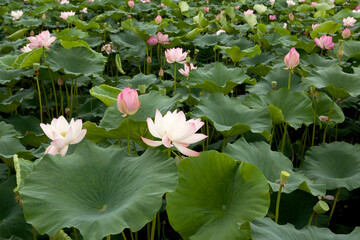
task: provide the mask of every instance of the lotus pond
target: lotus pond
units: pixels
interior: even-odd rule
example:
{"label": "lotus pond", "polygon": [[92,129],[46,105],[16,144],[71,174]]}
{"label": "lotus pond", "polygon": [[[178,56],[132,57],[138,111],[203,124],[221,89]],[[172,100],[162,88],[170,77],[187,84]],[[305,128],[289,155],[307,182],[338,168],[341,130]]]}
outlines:
{"label": "lotus pond", "polygon": [[66,240],[133,239],[146,240],[186,239],[199,240],[274,240],[360,240],[360,113],[360,5],[358,0],[242,0],[238,1],[120,0],[1,0],[0,5],[0,158],[0,240]]}

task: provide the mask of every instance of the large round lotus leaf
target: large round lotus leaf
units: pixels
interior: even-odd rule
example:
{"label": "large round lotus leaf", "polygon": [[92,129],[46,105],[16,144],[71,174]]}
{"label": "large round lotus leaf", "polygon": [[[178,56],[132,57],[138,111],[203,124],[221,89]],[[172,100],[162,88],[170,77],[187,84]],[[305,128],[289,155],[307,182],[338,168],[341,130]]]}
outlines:
{"label": "large round lotus leaf", "polygon": [[[16,202],[16,195],[13,190],[16,186],[15,175],[8,177],[4,182],[0,182],[0,239],[5,238],[9,238],[13,235],[21,238],[24,240],[32,240],[32,229],[31,225],[26,223],[24,217],[22,208],[19,202]],[[7,172],[5,172],[5,173],[7,177]],[[0,179],[2,178],[0,175]]]}
{"label": "large round lotus leaf", "polygon": [[107,235],[120,233],[126,228],[130,228],[134,231],[138,231],[148,222],[152,220],[161,206],[163,193],[174,190],[177,180],[177,169],[174,162],[159,151],[150,148],[140,156],[131,156],[115,147],[104,149],[97,146],[91,142],[85,141],[78,145],[73,154],[65,156],[55,155],[45,155],[41,161],[33,167],[33,171],[26,176],[24,185],[19,191],[21,196],[26,220],[30,223],[42,234],[46,233],[53,237],[59,229],[66,227],[74,227],[80,230],[85,239],[101,239]]}
{"label": "large round lotus leaf", "polygon": [[285,225],[279,225],[269,218],[264,218],[262,219],[257,219],[250,223],[251,227],[252,235],[253,239],[260,240],[267,240],[271,239],[282,240],[336,240],[358,240],[360,235],[360,228],[358,227],[353,230],[353,232],[347,235],[345,234],[335,234],[327,228],[318,228],[314,226],[308,226],[300,230],[296,230],[293,225],[289,224]]}
{"label": "large round lotus leaf", "polygon": [[97,53],[85,47],[78,47],[67,49],[60,47],[56,49],[51,49],[47,54],[47,60],[51,69],[55,72],[60,71],[66,74],[78,77],[83,75],[86,76],[97,76],[102,75],[105,65],[106,59],[101,53]]}
{"label": "large round lotus leaf", "polygon": [[[329,116],[330,109],[332,104],[332,100],[327,94],[319,92],[317,96],[317,104],[316,109],[317,117],[324,116]],[[330,120],[329,122],[329,126],[333,126],[339,123],[340,123],[344,122],[345,118],[344,114],[340,106],[335,102],[334,102]],[[315,109],[314,105],[314,101],[313,104],[313,108]],[[318,118],[316,122],[319,122]]]}
{"label": "large round lotus leaf", "polygon": [[292,127],[296,129],[300,128],[302,124],[308,125],[313,123],[314,117],[314,112],[312,107],[312,103],[306,95],[302,93],[294,92],[284,88],[275,91],[271,91],[264,95],[253,95],[246,97],[243,103],[247,106],[252,108],[259,109],[272,105],[280,109],[285,121]]}
{"label": "large round lotus leaf", "polygon": [[243,162],[241,163],[224,154],[214,151],[210,151],[201,153],[200,157],[188,157],[178,164],[179,174],[179,182],[175,192],[167,193],[167,210],[171,226],[185,239],[215,240],[224,239],[243,239],[242,234],[246,234],[241,230],[240,225],[248,221],[265,216],[269,207],[269,198],[268,185],[265,177],[257,167],[251,164]]}
{"label": "large round lotus leaf", "polygon": [[250,77],[246,75],[244,69],[238,68],[228,68],[224,65],[218,62],[214,66],[210,68],[205,66],[206,67],[196,69],[191,71],[188,80],[189,87],[196,88],[200,88],[211,93],[218,92],[222,92],[223,94],[227,94],[236,86],[246,81],[250,80]]}
{"label": "large round lotus leaf", "polygon": [[262,134],[268,138],[270,130],[271,122],[269,112],[265,107],[258,109],[251,109],[243,105],[240,99],[227,97],[220,93],[213,93],[207,98],[202,98],[194,111],[192,112],[191,117],[196,118],[205,118],[211,121],[215,128],[219,131],[226,137],[236,136],[249,131]]}
{"label": "large round lotus leaf", "polygon": [[110,35],[110,38],[115,45],[120,46],[121,53],[121,57],[124,59],[130,58],[133,59],[139,59],[143,57],[146,53],[146,46],[144,41],[132,32],[128,30],[124,30],[126,31],[122,31],[119,33]]}
{"label": "large round lotus leaf", "polygon": [[305,160],[302,167],[306,175],[311,179],[315,180],[315,182],[325,184],[328,190],[344,187],[350,191],[356,188],[360,187],[360,145],[354,145],[344,142],[334,142],[329,144],[324,143],[319,146],[316,146],[307,151],[305,156]]}
{"label": "large round lotus leaf", "polygon": [[267,179],[272,191],[277,192],[280,186],[280,182],[279,182],[281,171],[286,171],[290,173],[290,177],[288,178],[286,186],[283,192],[290,193],[298,189],[308,192],[314,196],[321,195],[325,195],[326,191],[324,184],[315,184],[300,171],[296,172],[293,171],[293,166],[290,160],[281,153],[271,150],[269,144],[262,142],[247,143],[245,139],[241,138],[232,144],[227,144],[224,153],[232,157],[236,160],[253,164],[261,170]]}
{"label": "large round lotus leaf", "polygon": [[341,67],[337,65],[333,65],[325,67],[321,68],[318,68],[312,71],[309,76],[302,80],[305,87],[307,88],[311,86],[315,86],[317,88],[325,88],[331,95],[335,99],[339,98],[344,99],[351,96],[355,97],[360,95],[360,83],[358,80],[358,74],[351,74],[343,72]]}

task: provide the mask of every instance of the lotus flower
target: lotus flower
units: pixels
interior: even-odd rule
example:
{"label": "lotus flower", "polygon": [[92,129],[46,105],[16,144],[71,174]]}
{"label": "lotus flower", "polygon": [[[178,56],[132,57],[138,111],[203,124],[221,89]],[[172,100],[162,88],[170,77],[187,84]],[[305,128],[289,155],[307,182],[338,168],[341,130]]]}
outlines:
{"label": "lotus flower", "polygon": [[72,119],[69,124],[64,117],[60,116],[58,119],[54,118],[50,124],[45,124],[41,123],[40,126],[44,132],[52,141],[50,146],[46,149],[45,154],[50,154],[55,155],[59,153],[63,156],[65,156],[69,145],[78,143],[84,138],[87,131],[86,129],[82,129],[82,120],[80,119],[76,120]]}
{"label": "lotus flower", "polygon": [[315,44],[316,45],[320,47],[322,49],[327,48],[325,49],[332,50],[335,45],[335,43],[333,43],[332,38],[333,37],[329,36],[323,35],[325,36],[320,37],[320,39],[318,38],[314,38]]}
{"label": "lotus flower", "polygon": [[218,30],[216,33],[216,35],[220,35],[222,33],[226,33],[226,31],[222,29]]}
{"label": "lotus flower", "polygon": [[169,37],[168,39],[168,34],[163,34],[160,32],[158,32],[157,35],[158,40],[160,44],[164,45],[165,44],[170,44]]}
{"label": "lotus flower", "polygon": [[300,55],[299,54],[296,50],[295,48],[291,48],[291,49],[288,54],[284,57],[284,62],[287,67],[292,71],[299,63],[299,59]]}
{"label": "lotus flower", "polygon": [[158,42],[158,41],[157,37],[153,36],[150,36],[147,41],[148,44],[152,46],[156,45]]}
{"label": "lotus flower", "polygon": [[351,36],[351,32],[349,28],[347,28],[343,30],[342,33],[342,37],[345,39],[350,37]]}
{"label": "lotus flower", "polygon": [[321,24],[312,24],[312,29],[315,30],[315,28],[319,26]]}
{"label": "lotus flower", "polygon": [[254,15],[253,14],[254,11],[250,9],[248,9],[248,10],[244,12],[244,16],[250,15]]}
{"label": "lotus flower", "polygon": [[86,14],[87,12],[88,14],[87,7],[86,7],[81,10],[79,11]]}
{"label": "lotus flower", "polygon": [[296,5],[296,3],[292,0],[286,0],[288,7],[290,7]]}
{"label": "lotus flower", "polygon": [[310,6],[313,7],[319,3],[317,2],[312,2]]}
{"label": "lotus flower", "polygon": [[271,5],[274,5],[275,1],[276,0],[269,0]]}
{"label": "lotus flower", "polygon": [[60,3],[61,5],[65,4],[69,4],[71,3],[67,0],[61,0]]}
{"label": "lotus flower", "polygon": [[177,62],[183,64],[186,62],[185,60],[187,56],[187,52],[184,52],[183,54],[183,49],[181,48],[170,48],[172,49],[167,49],[165,52],[166,59],[168,63],[172,63]]}
{"label": "lotus flower", "polygon": [[47,29],[46,31],[44,31],[34,37],[28,37],[28,39],[30,42],[31,43],[27,46],[32,49],[37,48],[46,47],[44,48],[49,48],[54,41],[56,40],[56,36],[50,37],[50,33]]}
{"label": "lotus flower", "polygon": [[240,8],[239,4],[238,6],[235,6],[236,11],[237,10],[241,9]]}
{"label": "lotus flower", "polygon": [[20,48],[20,51],[24,53],[32,51],[32,49],[28,46],[31,44],[28,44],[26,45],[22,48]]}
{"label": "lotus flower", "polygon": [[269,15],[269,20],[276,20],[276,15]]}
{"label": "lotus flower", "polygon": [[60,17],[61,18],[64,20],[68,20],[66,19],[70,16],[74,16],[75,14],[75,12],[71,11],[69,12],[61,12]]}
{"label": "lotus flower", "polygon": [[113,45],[109,44],[104,44],[106,45],[102,46],[101,51],[105,51],[109,56],[111,52],[115,52],[117,51],[113,49]]}
{"label": "lotus flower", "polygon": [[204,7],[204,11],[207,12],[209,12],[209,8],[208,7]]}
{"label": "lotus flower", "polygon": [[187,156],[198,156],[201,154],[187,148],[190,144],[195,143],[202,140],[206,138],[207,136],[203,134],[197,134],[196,132],[203,126],[204,122],[201,122],[201,119],[191,119],[187,121],[185,115],[182,111],[178,112],[176,110],[173,112],[168,111],[163,118],[159,110],[156,110],[155,123],[151,118],[147,118],[147,122],[150,133],[155,137],[161,139],[161,141],[155,141],[151,140],[141,137],[146,144],[154,147],[158,146],[163,145],[168,148],[174,146],[183,154]]}
{"label": "lotus flower", "polygon": [[156,24],[160,24],[162,20],[162,17],[159,15],[157,15],[156,19],[155,17],[155,22]]}
{"label": "lotus flower", "polygon": [[356,19],[352,17],[348,17],[343,19],[343,24],[344,26],[348,26],[353,27],[355,22],[356,22]]}
{"label": "lotus flower", "polygon": [[134,89],[126,88],[121,91],[117,98],[117,105],[120,112],[123,113],[122,117],[126,117],[128,115],[133,115],[137,112],[141,105],[141,103],[138,98],[138,94],[136,90]]}
{"label": "lotus flower", "polygon": [[134,5],[134,1],[128,1],[128,6],[132,8],[133,8],[135,4]]}
{"label": "lotus flower", "polygon": [[179,72],[183,75],[187,77],[188,77],[191,70],[196,69],[198,68],[196,67],[195,67],[191,62],[189,67],[188,64],[184,64],[184,69],[179,69]]}
{"label": "lotus flower", "polygon": [[11,11],[11,16],[13,17],[12,20],[13,21],[17,20],[23,15],[23,11],[21,10],[17,10],[15,11]]}

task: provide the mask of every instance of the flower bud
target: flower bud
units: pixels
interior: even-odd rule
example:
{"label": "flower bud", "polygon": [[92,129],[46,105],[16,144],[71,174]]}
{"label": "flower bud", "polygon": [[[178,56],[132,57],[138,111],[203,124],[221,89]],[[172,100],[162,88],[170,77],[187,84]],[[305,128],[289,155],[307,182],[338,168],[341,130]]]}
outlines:
{"label": "flower bud", "polygon": [[160,68],[159,73],[158,73],[160,77],[163,77],[164,76],[164,72],[162,68]]}
{"label": "flower bud", "polygon": [[70,108],[65,108],[65,113],[68,117],[70,113]]}
{"label": "flower bud", "polygon": [[328,211],[329,209],[329,208],[328,204],[324,201],[320,200],[321,201],[318,201],[316,205],[313,208],[314,212],[316,212],[318,214],[322,214]]}
{"label": "flower bud", "polygon": [[59,77],[58,80],[58,85],[61,86],[64,84],[64,83],[61,77]]}
{"label": "flower bud", "polygon": [[349,28],[345,28],[342,32],[342,37],[345,39],[350,37],[351,35],[350,29]]}
{"label": "flower bud", "polygon": [[280,181],[281,183],[285,183],[290,176],[290,175],[291,174],[286,171],[281,171]]}
{"label": "flower bud", "polygon": [[284,62],[287,67],[291,70],[299,64],[299,59],[300,55],[299,54],[295,49],[296,48],[291,48],[291,49],[288,54],[284,57]]}
{"label": "flower bud", "polygon": [[162,20],[162,18],[159,14],[155,19],[155,23],[158,24],[160,24]]}
{"label": "flower bud", "polygon": [[272,90],[276,91],[274,90],[276,90],[277,82],[278,81],[273,81],[271,82],[272,88]]}
{"label": "flower bud", "polygon": [[147,62],[149,65],[152,61],[150,56],[148,56],[147,58]]}
{"label": "flower bud", "polygon": [[33,30],[30,31],[30,36],[34,36],[35,35]]}
{"label": "flower bud", "polygon": [[325,122],[329,120],[329,117],[325,116],[319,116],[319,120],[323,122]]}
{"label": "flower bud", "polygon": [[42,19],[46,19],[46,14],[44,13],[43,12]]}
{"label": "flower bud", "polygon": [[117,98],[117,105],[120,112],[124,114],[121,116],[124,117],[128,115],[133,115],[137,112],[141,105],[141,103],[138,98],[138,94],[136,90],[134,89],[126,88],[121,91]]}
{"label": "flower bud", "polygon": [[158,41],[157,37],[153,36],[150,36],[147,41],[148,44],[152,46],[156,45],[158,42]]}
{"label": "flower bud", "polygon": [[132,8],[134,7],[134,1],[128,1],[128,6]]}
{"label": "flower bud", "polygon": [[289,20],[292,21],[294,20],[294,16],[292,12],[290,12],[289,15]]}

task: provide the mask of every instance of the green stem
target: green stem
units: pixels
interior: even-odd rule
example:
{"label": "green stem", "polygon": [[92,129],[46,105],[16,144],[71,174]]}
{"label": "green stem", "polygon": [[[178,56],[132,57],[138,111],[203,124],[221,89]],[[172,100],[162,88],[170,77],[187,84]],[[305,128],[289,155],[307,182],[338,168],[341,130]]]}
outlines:
{"label": "green stem", "polygon": [[39,83],[38,76],[36,76],[36,79],[38,91],[39,98],[40,112],[40,120],[42,124],[43,122],[43,114],[42,105],[41,96],[41,92]]}
{"label": "green stem", "polygon": [[129,122],[130,120],[128,115],[126,120],[127,122],[127,150],[130,155],[130,135],[129,128],[130,130],[129,126]]}
{"label": "green stem", "polygon": [[135,240],[138,240],[138,232],[135,232]]}
{"label": "green stem", "polygon": [[311,146],[314,146],[315,132],[316,128],[317,114],[317,102],[315,97],[313,97],[314,105],[314,111],[315,109],[314,118],[313,128],[312,137],[312,141]]}
{"label": "green stem", "polygon": [[[106,238],[106,240],[110,240],[111,239],[111,235],[108,235]],[[126,240],[126,237],[125,238]]]}
{"label": "green stem", "polygon": [[78,239],[76,228],[73,227],[74,234],[75,238],[75,240],[79,240]]}
{"label": "green stem", "polygon": [[170,148],[168,148],[168,158],[172,157],[171,156],[172,149]]}
{"label": "green stem", "polygon": [[133,231],[132,233],[131,229],[129,229],[130,233],[131,240],[134,240]]}
{"label": "green stem", "polygon": [[181,160],[182,160],[181,156],[175,153],[177,152],[173,151],[171,152],[174,153],[175,157],[176,156]]}
{"label": "green stem", "polygon": [[[126,236],[123,230],[122,235],[123,239],[126,240],[127,240]],[[109,239],[111,238],[107,239],[107,240],[111,240]],[[109,236],[110,236],[110,235],[109,234]]]}
{"label": "green stem", "polygon": [[272,127],[272,131],[269,141],[270,148],[271,148],[273,136],[274,136],[275,129],[275,125],[273,123]]}
{"label": "green stem", "polygon": [[41,80],[41,86],[43,90],[44,96],[45,104],[44,104],[47,111],[49,118],[51,113],[50,110],[50,106],[48,102],[48,98],[46,93],[45,86],[43,80]]}
{"label": "green stem", "polygon": [[313,216],[314,218],[315,211],[313,211],[310,217],[308,222],[308,226],[310,226],[312,222]]}
{"label": "green stem", "polygon": [[70,92],[70,96],[71,100],[70,105],[70,109],[69,118],[73,117],[72,116],[73,110],[73,104],[74,100],[73,102],[74,97],[73,93],[74,91],[73,82],[73,78],[72,80]]}
{"label": "green stem", "polygon": [[64,99],[63,98],[62,87],[63,86],[59,85],[60,96],[61,100],[61,115],[64,115],[64,110],[63,103]]}
{"label": "green stem", "polygon": [[78,94],[77,81],[77,77],[75,80],[75,87],[74,91],[75,89],[75,93],[76,107],[76,113],[78,117]]}
{"label": "green stem", "polygon": [[288,89],[290,90],[291,74],[291,70],[289,70],[289,74],[288,83]]}
{"label": "green stem", "polygon": [[328,118],[324,132],[323,138],[323,142],[325,142],[326,138],[326,134],[328,127],[329,123],[331,119],[332,112],[334,103],[334,99],[333,99],[330,109]]}
{"label": "green stem", "polygon": [[32,226],[33,240],[36,240],[37,239],[36,234],[36,229]]}
{"label": "green stem", "polygon": [[338,188],[333,204],[330,214],[328,222],[328,226],[329,226],[334,212],[336,205],[337,202],[340,194],[340,190],[342,189]]}
{"label": "green stem", "polygon": [[276,204],[275,215],[275,220],[276,224],[278,222],[279,212],[280,201],[282,189],[283,187],[282,183],[280,183],[280,187],[278,192]]}
{"label": "green stem", "polygon": [[176,61],[174,64],[174,95],[176,95]]}
{"label": "green stem", "polygon": [[147,223],[147,239],[150,239],[150,232],[151,226],[150,228],[150,223]]}
{"label": "green stem", "polygon": [[209,142],[209,137],[210,139],[209,132],[209,127],[208,120],[206,120],[206,133],[208,137],[207,136],[206,143],[206,150],[208,150]]}
{"label": "green stem", "polygon": [[151,235],[151,240],[154,240],[155,236],[155,232],[156,220],[156,216],[157,216],[156,214],[152,222]]}
{"label": "green stem", "polygon": [[282,154],[284,151],[285,144],[287,132],[287,123],[285,123],[284,129],[283,140],[281,150]]}
{"label": "green stem", "polygon": [[161,222],[160,215],[160,211],[158,211],[157,216],[157,239],[159,240],[161,235]]}
{"label": "green stem", "polygon": [[[47,64],[49,75],[52,83],[52,87],[53,89],[55,102],[56,116],[59,117],[58,105],[56,91],[54,82],[51,72],[49,65]],[[45,61],[47,61],[46,53],[45,52],[45,47],[43,50]]]}

